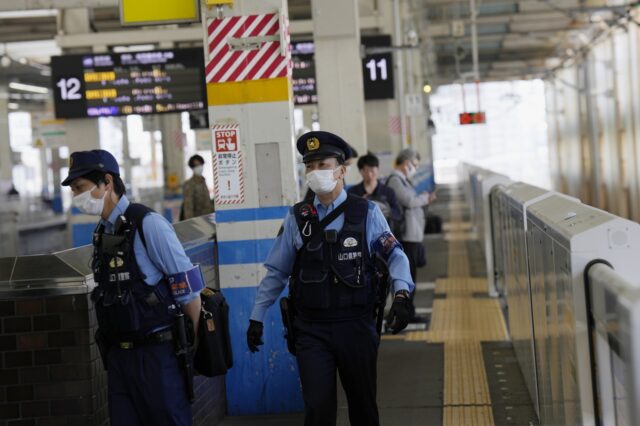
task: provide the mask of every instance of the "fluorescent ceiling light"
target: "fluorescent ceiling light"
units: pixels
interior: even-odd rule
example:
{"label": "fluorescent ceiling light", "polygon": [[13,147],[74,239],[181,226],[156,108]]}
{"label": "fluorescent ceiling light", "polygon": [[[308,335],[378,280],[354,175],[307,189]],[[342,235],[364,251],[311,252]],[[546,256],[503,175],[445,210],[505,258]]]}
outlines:
{"label": "fluorescent ceiling light", "polygon": [[141,45],[120,46],[116,46],[112,49],[116,53],[121,53],[136,52],[149,51],[154,49],[156,47],[152,44],[143,44]]}
{"label": "fluorescent ceiling light", "polygon": [[11,82],[10,84],[9,82],[9,88],[16,90],[20,90],[28,92],[36,93],[41,94],[48,94],[49,90],[48,88],[44,87],[25,84],[15,82]]}
{"label": "fluorescent ceiling light", "polygon": [[58,9],[33,9],[35,10],[15,11],[6,11],[0,12],[0,19],[23,18],[46,17],[53,17],[58,15]]}
{"label": "fluorescent ceiling light", "polygon": [[8,103],[8,108],[12,110],[16,110],[19,109],[19,105],[16,103],[10,103],[12,102]]}

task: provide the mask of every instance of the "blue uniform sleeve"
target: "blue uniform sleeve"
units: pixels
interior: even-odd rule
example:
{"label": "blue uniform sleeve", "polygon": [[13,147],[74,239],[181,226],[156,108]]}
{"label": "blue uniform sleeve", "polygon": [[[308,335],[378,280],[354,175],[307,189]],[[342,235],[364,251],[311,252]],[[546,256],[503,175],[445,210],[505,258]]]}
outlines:
{"label": "blue uniform sleeve", "polygon": [[409,262],[400,244],[391,232],[387,223],[378,206],[370,202],[369,207],[367,229],[367,240],[372,254],[376,253],[381,255],[387,262],[391,279],[393,284],[393,291],[406,290],[410,292],[414,291],[415,285],[411,277]]}
{"label": "blue uniform sleeve", "polygon": [[254,305],[250,318],[253,320],[262,322],[268,308],[274,303],[288,283],[288,280],[292,272],[297,250],[298,240],[299,234],[294,216],[289,212],[284,220],[282,231],[275,241],[268,255],[264,265],[268,272],[261,282],[258,288]]}
{"label": "blue uniform sleeve", "polygon": [[[146,251],[149,259],[157,269],[161,271],[165,276],[169,276],[188,271],[192,269],[193,265],[189,258],[186,254],[182,245],[178,239],[174,229],[168,221],[157,213],[150,213],[143,220],[143,228],[147,249]],[[187,294],[175,297],[176,302],[183,305],[188,303],[199,296],[199,292],[192,292]]]}

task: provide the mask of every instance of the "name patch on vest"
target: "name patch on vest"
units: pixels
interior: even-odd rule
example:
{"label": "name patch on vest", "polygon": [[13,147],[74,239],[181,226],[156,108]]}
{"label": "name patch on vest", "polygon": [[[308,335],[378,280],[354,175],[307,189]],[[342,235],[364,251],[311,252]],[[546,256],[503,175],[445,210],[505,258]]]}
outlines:
{"label": "name patch on vest", "polygon": [[362,252],[350,252],[348,253],[339,253],[338,256],[338,260],[341,261],[353,260],[357,259],[362,258]]}
{"label": "name patch on vest", "polygon": [[128,272],[120,272],[122,273],[114,274],[109,274],[109,281],[111,282],[126,281],[130,280],[130,273]]}

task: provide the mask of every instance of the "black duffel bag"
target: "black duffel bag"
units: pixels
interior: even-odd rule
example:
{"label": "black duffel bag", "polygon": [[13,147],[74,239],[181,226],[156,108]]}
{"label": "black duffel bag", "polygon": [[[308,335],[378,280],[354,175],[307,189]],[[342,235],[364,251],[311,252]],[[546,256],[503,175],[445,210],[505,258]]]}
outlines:
{"label": "black duffel bag", "polygon": [[224,374],[233,366],[232,351],[229,330],[229,308],[223,295],[219,290],[208,287],[201,292],[202,306],[198,331],[198,345],[194,358],[194,369],[203,376],[212,377]]}

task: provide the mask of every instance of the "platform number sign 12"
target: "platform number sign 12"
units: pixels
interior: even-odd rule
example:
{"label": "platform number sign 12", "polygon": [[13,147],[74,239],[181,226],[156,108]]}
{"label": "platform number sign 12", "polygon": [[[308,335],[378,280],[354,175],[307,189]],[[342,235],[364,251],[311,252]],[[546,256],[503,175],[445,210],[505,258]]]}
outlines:
{"label": "platform number sign 12", "polygon": [[[363,81],[365,96],[365,100],[390,99],[394,98],[393,61],[391,51],[382,53],[367,54],[362,61],[363,67]],[[379,36],[370,36],[362,38],[362,42],[365,48],[382,48],[391,46],[391,38],[387,35],[381,35]]]}
{"label": "platform number sign 12", "polygon": [[77,100],[82,99],[81,88],[81,83],[79,79],[75,77],[59,79],[56,85],[58,87],[61,99],[64,101],[73,100]]}

